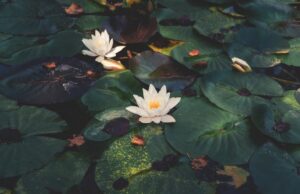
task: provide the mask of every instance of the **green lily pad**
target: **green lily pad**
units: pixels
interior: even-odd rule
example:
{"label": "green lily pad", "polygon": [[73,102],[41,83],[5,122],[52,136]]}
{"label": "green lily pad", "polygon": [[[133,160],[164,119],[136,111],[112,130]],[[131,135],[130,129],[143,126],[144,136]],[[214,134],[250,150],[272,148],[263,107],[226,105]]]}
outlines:
{"label": "green lily pad", "polygon": [[13,34],[20,35],[45,35],[52,34],[70,27],[74,24],[74,19],[66,16],[63,9],[59,3],[48,0],[41,0],[37,1],[33,0],[25,0],[27,1],[19,0],[15,0],[5,4],[1,7],[0,18],[0,32]]}
{"label": "green lily pad", "polygon": [[272,99],[272,102],[275,103],[277,109],[278,108],[283,113],[288,111],[292,109],[300,111],[300,105],[296,98],[297,91],[293,90],[287,90],[289,91],[285,91],[282,97],[280,97]]}
{"label": "green lily pad", "polygon": [[201,34],[219,42],[226,42],[227,40],[226,36],[228,36],[236,31],[236,28],[242,24],[245,20],[240,18],[236,18],[226,15],[216,10],[211,10],[210,13],[205,15],[205,16],[198,17],[194,26],[195,30]]}
{"label": "green lily pad", "polygon": [[176,118],[176,123],[166,126],[165,130],[165,134],[168,141],[176,150],[183,154],[187,153],[194,157],[206,155],[219,162],[225,164],[240,164],[247,163],[251,155],[257,149],[258,142],[251,138],[253,127],[248,120],[241,117],[222,110],[214,106],[205,99],[203,98],[183,98],[177,110],[173,114],[174,118]]}
{"label": "green lily pad", "polygon": [[[174,59],[183,64],[187,67],[194,70],[199,72],[205,74],[215,71],[227,70],[231,69],[231,61],[219,45],[212,42],[203,38],[199,37],[187,42],[184,44],[177,47],[172,50],[171,55]],[[189,56],[189,52],[193,50],[199,50],[200,54],[194,57]]]}
{"label": "green lily pad", "polygon": [[277,34],[273,31],[261,28],[248,27],[246,28],[242,28],[233,38],[232,42],[229,46],[227,52],[231,58],[236,57],[240,58],[248,62],[251,67],[269,67],[280,63],[280,59],[274,55],[274,53],[290,49],[288,41]]}
{"label": "green lily pad", "polygon": [[289,42],[290,46],[290,50],[288,54],[287,55],[282,57],[282,62],[288,65],[297,66],[295,67],[300,67],[299,56],[300,58],[300,38],[294,38],[296,39],[291,39]]}
{"label": "green lily pad", "polygon": [[66,123],[59,118],[58,115],[45,109],[24,106],[17,110],[6,112],[0,112],[0,152],[1,156],[0,161],[0,177],[11,177],[21,175],[23,174],[39,168],[46,164],[56,153],[62,151],[67,143],[63,140],[61,140],[44,136],[43,135],[62,132],[62,130],[66,127]]}
{"label": "green lily pad", "polygon": [[204,77],[201,86],[204,94],[210,101],[218,106],[223,109],[231,112],[246,115],[250,115],[253,107],[258,104],[267,104],[270,102],[266,99],[262,97],[266,96],[273,97],[277,96],[281,96],[283,93],[283,89],[277,82],[266,76],[254,73],[249,73],[245,74],[232,72],[214,72]]}
{"label": "green lily pad", "polygon": [[12,194],[12,191],[8,189],[0,187],[0,194]]}
{"label": "green lily pad", "polygon": [[[96,167],[96,182],[103,192],[110,193],[137,193],[141,191],[146,194],[161,192],[164,193],[182,193],[184,192],[206,194],[213,194],[215,191],[211,186],[203,182],[204,183],[199,184],[195,177],[194,173],[188,165],[184,164],[176,164],[167,171],[156,171],[151,168],[153,162],[161,160],[170,154],[174,154],[174,152],[169,146],[165,140],[160,127],[150,126],[138,132],[134,132],[114,141],[108,149],[103,154]],[[138,134],[144,137],[145,141],[145,146],[135,146],[130,144],[130,137],[135,134]],[[106,165],[106,169],[102,167]],[[177,184],[173,185],[175,181]]]}
{"label": "green lily pad", "polygon": [[[117,107],[108,109],[102,112],[100,112],[93,117],[95,118],[84,130],[84,136],[88,139],[94,141],[105,141],[109,139],[114,135],[112,134],[105,130],[106,125],[111,121],[114,120],[121,118],[129,120],[127,121],[134,120],[135,123],[137,121],[133,119],[133,114],[132,114],[125,109],[126,107],[121,106],[123,107]],[[122,130],[127,130],[121,128],[119,133],[116,131],[115,133],[123,135],[123,133],[124,133],[128,132]]]}
{"label": "green lily pad", "polygon": [[270,143],[267,143],[260,148],[253,156],[250,161],[250,170],[252,174],[255,184],[257,185],[260,192],[266,194],[295,194],[299,189],[300,178],[299,173],[299,161],[295,160],[290,154],[283,150]]}
{"label": "green lily pad", "polygon": [[68,30],[64,31],[45,37],[20,37],[16,36],[0,43],[0,48],[7,48],[5,49],[0,49],[0,62],[3,63],[8,64],[12,66],[22,64],[29,61],[36,59],[48,57],[70,57],[80,52],[83,45],[81,41],[82,37],[82,34],[78,32]]}
{"label": "green lily pad", "polygon": [[84,15],[77,19],[76,24],[79,28],[79,29],[83,31],[96,29],[100,27],[101,23],[107,19],[107,16],[95,15]]}
{"label": "green lily pad", "polygon": [[172,90],[179,90],[184,88],[191,84],[196,78],[196,74],[177,62],[171,58],[165,55],[155,52],[149,51],[145,51],[136,56],[129,61],[130,68],[133,73],[138,79],[147,84],[153,84],[159,88],[165,85]]}
{"label": "green lily pad", "polygon": [[287,143],[300,144],[300,134],[299,130],[300,124],[299,117],[300,119],[300,111],[291,109],[289,111],[282,106],[275,106],[272,110],[272,108],[266,105],[259,105],[253,109],[252,115],[252,119],[257,128],[264,134],[280,142]]}
{"label": "green lily pad", "polygon": [[94,85],[82,98],[82,102],[87,106],[90,111],[96,112],[100,112],[104,110],[110,108],[123,106],[122,107],[129,105],[133,94],[141,94],[142,88],[139,82],[138,82],[130,71],[122,71],[120,72],[110,73],[103,77],[98,80]]}
{"label": "green lily pad", "polygon": [[58,192],[66,193],[68,189],[75,185],[80,183],[84,176],[89,166],[89,160],[78,153],[67,152],[53,161],[43,168],[39,170],[32,173],[27,174],[18,181],[16,190],[16,194],[38,194],[36,193],[51,194],[50,190]]}
{"label": "green lily pad", "polygon": [[[9,97],[23,103],[30,104],[51,104],[65,102],[78,98],[87,91],[101,73],[101,70],[97,64],[91,62],[91,64],[75,58],[48,58],[31,62],[12,68],[14,69],[9,68],[8,74],[4,79],[0,81],[0,92]],[[92,72],[95,76],[88,76],[87,72]],[[54,65],[54,67],[46,67],[50,64]]]}
{"label": "green lily pad", "polygon": [[263,23],[261,22],[268,24],[285,21],[291,18],[292,14],[292,7],[282,1],[276,1],[276,2],[268,0],[252,0],[254,1],[249,1],[245,3],[240,3],[239,5],[242,9],[242,13],[246,15],[249,20],[255,23]]}
{"label": "green lily pad", "polygon": [[4,96],[0,95],[0,112],[4,111],[8,111],[17,109],[18,107],[17,103],[14,101],[9,99]]}

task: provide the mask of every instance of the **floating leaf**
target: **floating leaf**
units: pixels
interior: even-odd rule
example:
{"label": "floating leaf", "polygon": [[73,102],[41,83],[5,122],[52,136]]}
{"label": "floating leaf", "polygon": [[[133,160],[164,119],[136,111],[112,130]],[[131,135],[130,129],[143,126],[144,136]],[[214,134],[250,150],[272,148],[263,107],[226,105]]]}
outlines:
{"label": "floating leaf", "polygon": [[16,102],[5,97],[1,95],[0,96],[0,112],[4,111],[8,111],[17,109],[18,107]]}
{"label": "floating leaf", "polygon": [[250,171],[254,179],[255,184],[257,185],[260,192],[266,194],[294,194],[299,188],[300,177],[299,174],[299,161],[295,159],[285,151],[280,149],[273,144],[267,143],[260,148],[252,157],[250,163]]}
{"label": "floating leaf", "polygon": [[276,33],[266,29],[260,28],[246,27],[248,28],[242,28],[233,38],[232,42],[229,47],[227,51],[231,58],[236,57],[240,58],[248,62],[251,67],[268,67],[273,66],[280,63],[280,59],[273,54],[285,50],[289,50],[289,45],[288,41],[277,34]]}
{"label": "floating leaf", "polygon": [[[124,108],[126,107],[120,106],[122,107],[117,107],[108,109],[95,115],[95,120],[92,122],[85,128],[84,133],[85,137],[93,141],[104,141],[109,139],[113,136],[120,136],[124,135],[129,132],[128,131],[127,121],[129,125],[129,120],[132,119],[133,115]],[[119,123],[113,123],[115,124],[109,122],[113,121],[118,121],[119,119]],[[126,124],[126,126],[123,125]]]}
{"label": "floating leaf", "polygon": [[66,127],[66,123],[59,118],[58,115],[45,109],[24,106],[17,110],[8,112],[0,112],[0,152],[1,156],[0,161],[0,177],[9,177],[21,175],[30,171],[41,167],[47,163],[56,153],[62,151],[66,143],[65,141],[53,138],[42,136],[42,135],[61,132]]}
{"label": "floating leaf", "polygon": [[51,194],[50,190],[58,192],[66,193],[68,189],[75,185],[80,183],[84,176],[89,166],[89,160],[85,157],[77,153],[68,152],[61,156],[56,159],[43,168],[39,170],[32,173],[27,174],[20,179],[17,184],[16,193],[29,194],[38,194],[36,193]]}
{"label": "floating leaf", "polygon": [[[91,85],[95,81],[97,76],[93,77],[86,75],[87,71],[92,71],[97,74],[101,73],[99,67],[95,64],[87,64],[86,62],[73,58],[49,58],[36,61],[30,62],[12,70],[6,78],[0,81],[0,92],[8,96],[23,103],[32,104],[50,104],[68,101],[81,96]],[[52,68],[49,68],[49,63],[52,64]]]}
{"label": "floating leaf", "polygon": [[150,51],[145,51],[130,60],[129,64],[131,69],[133,73],[138,79],[147,84],[153,84],[159,88],[165,85],[171,90],[182,89],[191,84],[195,80],[196,76],[193,72],[183,66],[171,58],[165,55],[158,53]]}
{"label": "floating leaf", "polygon": [[227,15],[225,15],[216,10],[211,10],[211,13],[207,14],[204,16],[198,17],[194,27],[196,31],[205,36],[210,37],[210,38],[219,42],[226,42],[227,40],[226,36],[231,33],[234,33],[240,24],[241,25],[244,21],[244,19],[239,19],[231,17]]}
{"label": "floating leaf", "polygon": [[[79,5],[83,8],[84,12],[84,13],[91,14],[100,13],[104,12],[105,8],[105,7],[100,5],[94,1],[90,0],[55,0],[58,2],[63,6],[68,6],[73,3],[75,3]],[[99,23],[98,25],[100,25]]]}
{"label": "floating leaf", "polygon": [[0,48],[7,48],[5,49],[0,49],[0,62],[3,63],[8,64],[12,66],[19,65],[32,60],[41,58],[58,56],[59,57],[70,57],[80,52],[82,48],[82,44],[81,40],[82,38],[82,34],[77,32],[68,30],[69,31],[64,31],[45,37],[23,37],[16,36],[5,41],[0,42]]}
{"label": "floating leaf", "polygon": [[295,67],[300,67],[300,61],[299,63],[300,53],[300,38],[294,38],[296,39],[292,39],[289,41],[290,47],[290,51],[287,56],[283,56],[282,58],[282,62],[288,65],[297,66]]}
{"label": "floating leaf", "polygon": [[108,18],[107,20],[102,23],[102,28],[106,29],[108,32],[113,38],[115,40],[119,42],[128,44],[137,43],[141,43],[146,42],[156,33],[157,29],[157,23],[155,18],[151,17],[142,16],[134,15],[133,16],[127,15],[118,15],[120,16],[116,16]]}
{"label": "floating leaf", "polygon": [[267,99],[263,98],[265,96],[280,96],[283,94],[283,90],[279,84],[275,81],[268,77],[263,75],[252,73],[243,74],[231,72],[214,72],[204,77],[202,83],[202,89],[204,94],[210,101],[218,106],[223,109],[231,112],[240,114],[247,115],[251,114],[252,109],[255,105],[260,104],[267,104],[269,103]]}
{"label": "floating leaf", "polygon": [[77,19],[76,24],[76,26],[78,26],[80,30],[86,31],[87,30],[93,30],[99,28],[101,23],[107,19],[107,17],[106,16],[96,15],[84,15]]}
{"label": "floating leaf", "polygon": [[140,83],[136,80],[130,71],[122,71],[108,74],[97,81],[94,85],[82,98],[82,102],[87,105],[90,111],[99,112],[109,108],[118,107],[123,107],[129,105],[133,94],[139,94],[141,91],[141,87]]}
{"label": "floating leaf", "polygon": [[41,0],[37,1],[33,0],[15,0],[8,3],[1,7],[0,18],[0,32],[21,35],[45,35],[52,34],[70,27],[74,24],[74,19],[67,17],[62,7],[56,2],[49,0]]}
{"label": "floating leaf", "polygon": [[276,107],[273,109],[265,105],[261,105],[254,108],[252,114],[252,119],[257,128],[264,134],[280,142],[286,143],[290,143],[299,144],[300,142],[300,133],[299,131],[300,123],[299,119],[300,115],[300,110],[279,110],[283,107]]}
{"label": "floating leaf", "polygon": [[[165,140],[160,127],[149,126],[137,133],[143,136],[147,143],[143,146],[136,146],[132,145],[130,136],[136,133],[134,132],[114,141],[111,145],[108,150],[106,150],[96,166],[96,181],[98,185],[104,192],[113,193],[136,193],[142,191],[145,193],[155,193],[158,191],[163,193],[176,192],[181,192],[213,194],[214,190],[206,183],[198,184],[190,167],[182,164],[177,166],[167,161],[162,159],[171,154],[175,156],[174,153]],[[164,165],[165,171],[158,170],[163,166],[154,166],[158,169],[154,169],[153,163],[157,163],[157,165]],[[178,184],[174,185],[175,180]],[[102,167],[106,165],[106,169]],[[174,167],[169,167],[170,165]]]}
{"label": "floating leaf", "polygon": [[[171,125],[167,125],[165,131],[168,142],[178,151],[183,154],[188,153],[192,155],[190,156],[196,157],[200,155],[206,155],[219,162],[225,164],[240,164],[247,163],[250,157],[257,147],[256,141],[251,138],[251,129],[253,128],[249,122],[243,118],[224,111],[214,106],[206,100],[202,98],[184,98],[180,104],[179,108],[173,113],[174,119],[175,117],[177,122]],[[241,144],[236,142],[244,142]]]}

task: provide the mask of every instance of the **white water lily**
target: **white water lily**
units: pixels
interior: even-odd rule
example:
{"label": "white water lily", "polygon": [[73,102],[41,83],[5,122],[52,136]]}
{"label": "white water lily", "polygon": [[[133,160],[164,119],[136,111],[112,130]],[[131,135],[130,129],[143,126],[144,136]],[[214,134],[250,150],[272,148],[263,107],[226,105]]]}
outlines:
{"label": "white water lily", "polygon": [[113,48],[113,39],[110,39],[109,35],[106,30],[100,33],[100,32],[96,30],[94,35],[90,36],[93,38],[89,39],[82,39],[83,44],[90,50],[83,50],[82,53],[83,55],[87,55],[92,57],[96,57],[96,61],[100,63],[105,63],[105,60],[115,57],[118,52],[119,52],[126,47],[124,46],[118,46]]}
{"label": "white water lily", "polygon": [[169,111],[173,108],[180,102],[181,98],[179,97],[171,97],[170,99],[170,93],[167,93],[167,90],[165,85],[161,88],[159,92],[158,93],[152,84],[150,84],[149,89],[148,91],[144,89],[143,90],[143,98],[139,96],[135,95],[133,95],[137,104],[137,106],[130,106],[125,109],[131,112],[140,116],[139,121],[142,123],[152,123],[150,122],[158,123],[162,122],[167,123],[172,123],[176,122],[176,121],[173,116],[169,115]]}

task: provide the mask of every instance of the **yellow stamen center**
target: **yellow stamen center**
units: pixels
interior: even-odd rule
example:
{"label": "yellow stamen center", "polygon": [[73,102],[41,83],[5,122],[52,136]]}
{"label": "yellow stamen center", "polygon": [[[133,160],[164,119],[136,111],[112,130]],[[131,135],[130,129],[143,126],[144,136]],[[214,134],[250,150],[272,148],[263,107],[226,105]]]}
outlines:
{"label": "yellow stamen center", "polygon": [[152,109],[158,109],[160,107],[160,103],[156,100],[153,100],[149,102],[149,108]]}

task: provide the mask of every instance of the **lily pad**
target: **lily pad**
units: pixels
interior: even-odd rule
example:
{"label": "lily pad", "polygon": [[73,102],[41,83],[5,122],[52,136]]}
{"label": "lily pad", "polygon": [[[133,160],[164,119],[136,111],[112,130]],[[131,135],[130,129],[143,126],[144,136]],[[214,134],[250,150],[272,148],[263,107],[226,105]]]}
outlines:
{"label": "lily pad", "polygon": [[157,25],[156,18],[152,17],[135,15],[121,15],[117,16],[114,16],[109,18],[105,21],[102,24],[102,28],[107,30],[109,34],[113,37],[113,39],[119,42],[127,44],[139,43],[143,43],[148,41],[157,31]]}
{"label": "lily pad", "polygon": [[[88,126],[84,129],[84,136],[88,139],[94,141],[105,141],[109,139],[114,136],[121,136],[127,133],[128,133],[128,129],[129,125],[127,127],[127,123],[129,124],[130,119],[133,120],[133,115],[124,108],[126,107],[120,106],[122,107],[117,107],[105,110],[105,111],[99,113],[94,116],[95,118],[93,122]],[[114,123],[110,123],[112,121],[116,121],[119,120],[119,122],[114,124]],[[107,126],[109,123],[112,125]],[[106,128],[110,127],[110,129]]]}
{"label": "lily pad", "polygon": [[122,71],[120,72],[110,73],[103,77],[98,80],[94,85],[82,98],[82,102],[87,106],[90,111],[96,112],[100,112],[106,109],[116,107],[123,107],[129,105],[133,94],[141,94],[141,86],[139,82],[138,82],[130,71]]}
{"label": "lily pad", "polygon": [[66,127],[66,123],[59,118],[58,115],[45,109],[24,106],[17,110],[6,112],[0,112],[0,152],[1,156],[0,161],[0,177],[11,177],[21,175],[23,174],[39,168],[46,164],[55,154],[63,150],[66,144],[65,140],[61,140],[44,136],[43,135],[62,132],[62,130]]}
{"label": "lily pad", "polygon": [[282,97],[280,97],[272,99],[272,102],[275,103],[276,107],[276,108],[280,109],[281,112],[284,113],[290,110],[296,110],[300,111],[300,105],[296,98],[297,91],[293,90],[287,90],[289,91],[285,91]]}
{"label": "lily pad", "polygon": [[236,27],[237,28],[246,20],[239,18],[235,18],[224,14],[216,10],[211,10],[211,12],[210,13],[205,15],[205,16],[198,17],[194,26],[195,30],[201,34],[219,42],[226,42],[227,40],[226,36],[228,36],[236,31]]}
{"label": "lily pad", "polygon": [[192,83],[196,78],[196,74],[166,55],[150,51],[146,51],[131,59],[129,63],[130,64],[130,68],[133,73],[138,79],[147,84],[153,84],[159,88],[165,85],[171,90],[182,89],[186,87]]}
{"label": "lily pad", "polygon": [[[183,64],[190,69],[192,69],[204,74],[209,73],[215,71],[227,70],[231,69],[231,61],[229,58],[220,47],[220,45],[214,43],[208,40],[199,37],[175,48],[172,50],[171,55],[174,59]],[[200,53],[199,56],[189,56],[189,52],[194,50],[199,50]]]}
{"label": "lily pad", "polygon": [[229,47],[227,51],[231,58],[236,57],[240,58],[248,62],[251,67],[268,67],[273,66],[280,63],[280,59],[274,55],[275,53],[285,51],[289,49],[289,45],[288,41],[280,36],[274,32],[270,30],[259,28],[248,27],[246,28],[242,28],[233,38],[232,42]]}
{"label": "lily pad", "polygon": [[[98,185],[104,192],[111,193],[137,193],[141,191],[146,194],[161,192],[164,193],[184,193],[182,192],[210,194],[214,193],[214,189],[209,185],[204,183],[199,184],[195,177],[194,173],[189,165],[183,164],[177,164],[173,161],[167,160],[167,156],[176,156],[174,152],[169,146],[165,140],[160,127],[153,126],[149,126],[140,131],[133,132],[130,134],[114,141],[109,148],[109,149],[104,152],[96,167],[96,181]],[[136,133],[144,137],[145,141],[145,146],[135,146],[130,143],[130,137]],[[159,165],[155,167],[154,163],[159,163]],[[164,168],[159,170],[154,168]],[[177,184],[173,185],[175,181]],[[164,165],[163,162],[167,162]],[[162,162],[157,162],[162,160]]]}
{"label": "lily pad", "polygon": [[299,118],[300,118],[300,110],[288,110],[284,109],[280,110],[282,107],[274,107],[274,109],[265,105],[259,105],[253,109],[252,115],[252,119],[257,128],[264,134],[280,142],[287,143],[300,144],[300,134],[299,130],[300,124]]}
{"label": "lily pad", "polygon": [[75,58],[47,58],[49,59],[44,59],[27,63],[8,71],[6,78],[0,81],[0,91],[5,95],[20,102],[28,104],[51,104],[69,101],[81,96],[85,92],[86,92],[99,75],[101,71],[99,67],[95,64],[89,64]]}
{"label": "lily pad", "polygon": [[202,155],[207,155],[211,158],[223,164],[240,164],[247,163],[250,157],[256,149],[258,144],[258,141],[251,138],[253,127],[250,122],[242,117],[238,116],[222,110],[216,107],[203,98],[183,98],[177,110],[173,114],[174,118],[176,118],[176,123],[171,125],[167,125],[165,131],[168,142],[178,151],[183,154],[188,153],[193,157],[196,157]]}
{"label": "lily pad", "polygon": [[33,0],[25,0],[27,1],[19,0],[15,0],[5,4],[1,7],[0,18],[0,32],[13,34],[20,35],[45,35],[52,34],[70,27],[74,24],[74,19],[66,16],[63,9],[59,3],[48,0],[41,0],[37,1]]}
{"label": "lily pad", "polygon": [[210,101],[218,106],[223,109],[231,112],[246,115],[250,115],[253,107],[258,104],[267,104],[270,102],[264,98],[266,96],[271,97],[280,96],[283,94],[283,90],[281,86],[275,81],[268,77],[264,75],[253,73],[242,74],[228,71],[229,72],[214,72],[208,75],[203,78],[201,86],[204,94]]}
{"label": "lily pad", "polygon": [[23,37],[16,36],[1,42],[0,44],[0,48],[7,48],[5,49],[0,49],[0,62],[5,64],[9,64],[11,66],[19,65],[29,61],[41,58],[58,56],[63,57],[70,57],[80,52],[83,45],[81,41],[82,37],[81,33],[74,31],[66,30],[68,31],[64,31],[45,37]]}
{"label": "lily pad", "polygon": [[80,30],[84,31],[89,30],[93,30],[99,28],[101,23],[107,19],[107,16],[95,15],[83,15],[85,16],[81,16],[78,20],[77,18],[76,24],[79,28]]}
{"label": "lily pad", "polygon": [[20,179],[17,184],[16,193],[19,194],[38,194],[36,193],[51,194],[50,190],[65,193],[73,186],[80,183],[84,176],[89,166],[89,160],[85,157],[77,153],[68,152],[53,161],[43,168],[35,172],[27,174]]}
{"label": "lily pad", "polygon": [[18,107],[17,103],[14,101],[9,99],[4,96],[0,95],[0,112],[4,111],[8,111],[17,109]]}
{"label": "lily pad", "polygon": [[290,46],[290,50],[288,54],[287,55],[282,57],[282,62],[288,65],[297,66],[295,67],[300,67],[299,56],[300,58],[300,38],[294,38],[296,39],[291,39],[289,42]]}
{"label": "lily pad", "polygon": [[290,154],[283,150],[270,143],[267,143],[260,148],[253,156],[250,161],[250,170],[254,179],[255,184],[257,185],[260,192],[266,194],[293,194],[299,190],[300,177],[299,174],[299,161],[295,160]]}

